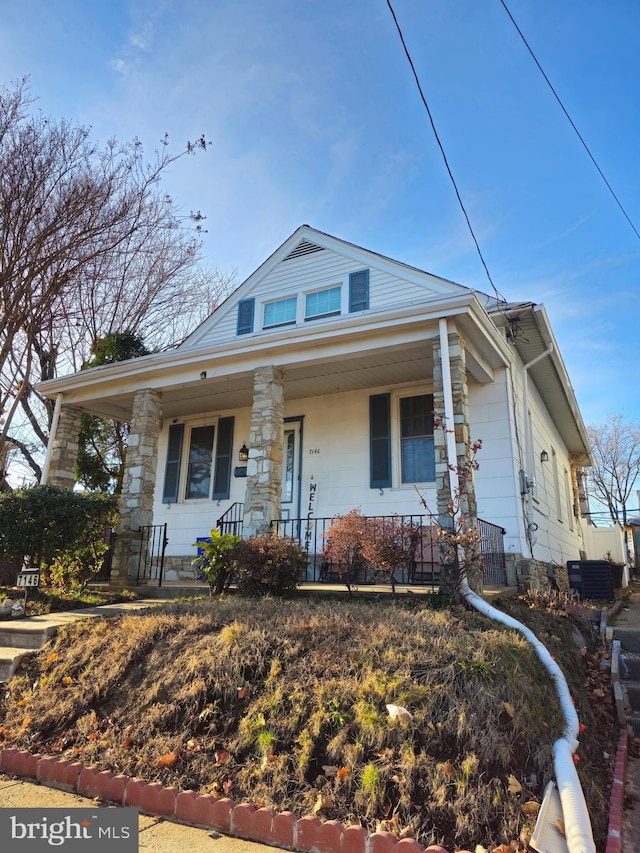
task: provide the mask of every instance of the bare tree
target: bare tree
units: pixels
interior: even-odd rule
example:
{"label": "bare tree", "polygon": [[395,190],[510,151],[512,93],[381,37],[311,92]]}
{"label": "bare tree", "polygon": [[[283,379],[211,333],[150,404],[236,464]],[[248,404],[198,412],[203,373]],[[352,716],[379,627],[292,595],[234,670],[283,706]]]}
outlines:
{"label": "bare tree", "polygon": [[20,453],[27,466],[39,476],[38,459],[46,443],[52,406],[35,392],[33,384],[80,368],[89,356],[96,341],[107,334],[131,327],[139,330],[149,350],[173,345],[194,328],[229,290],[234,275],[198,268],[202,236],[202,214],[180,215],[171,197],[162,192],[159,185],[164,171],[182,157],[208,145],[203,137],[171,155],[166,136],[152,162],[145,161],[139,140],[122,145],[111,139],[102,149],[91,141],[88,128],[28,113],[32,102],[25,79],[10,88],[0,87],[0,450],[5,442]]}
{"label": "bare tree", "polygon": [[605,506],[611,519],[615,523],[626,524],[628,517],[628,505],[640,473],[640,424],[627,422],[622,414],[616,414],[608,417],[604,423],[599,425],[590,425],[587,429],[592,448],[595,464],[589,471],[588,482],[588,491],[592,499],[599,504]]}

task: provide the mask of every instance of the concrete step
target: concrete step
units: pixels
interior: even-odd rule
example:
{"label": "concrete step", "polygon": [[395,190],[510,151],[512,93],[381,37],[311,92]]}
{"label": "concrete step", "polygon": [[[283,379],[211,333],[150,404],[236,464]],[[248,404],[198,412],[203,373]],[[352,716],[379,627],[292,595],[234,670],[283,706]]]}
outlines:
{"label": "concrete step", "polygon": [[625,679],[636,680],[640,681],[640,653],[627,652],[623,646],[620,656],[620,678]]}
{"label": "concrete step", "polygon": [[29,655],[34,654],[37,649],[30,649],[18,647],[0,646],[0,682],[7,682],[15,672],[23,659]]}
{"label": "concrete step", "polygon": [[4,646],[17,647],[27,649],[38,649],[42,647],[56,629],[49,626],[39,625],[32,624],[30,620],[13,620],[10,622],[0,623],[0,647]]}
{"label": "concrete step", "polygon": [[635,627],[625,627],[613,626],[613,638],[620,640],[622,648],[625,653],[640,653],[640,630]]}

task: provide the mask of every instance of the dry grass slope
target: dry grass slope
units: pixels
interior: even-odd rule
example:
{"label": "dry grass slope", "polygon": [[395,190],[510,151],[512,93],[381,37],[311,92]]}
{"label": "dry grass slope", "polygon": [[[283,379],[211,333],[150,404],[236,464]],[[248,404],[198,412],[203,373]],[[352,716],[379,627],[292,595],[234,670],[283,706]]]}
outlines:
{"label": "dry grass slope", "polygon": [[[150,614],[78,623],[66,630],[9,683],[4,699],[2,735],[6,743],[74,757],[102,768],[253,803],[383,828],[448,848],[516,842],[524,849],[536,818],[523,815],[522,804],[540,797],[551,772],[551,746],[563,728],[551,682],[522,638],[462,609],[437,611],[387,602],[260,601],[230,598],[168,605]],[[606,709],[589,704],[585,661],[576,654],[570,620],[515,604],[529,618],[570,677],[580,713],[592,733],[601,730]],[[594,737],[589,758],[580,765],[598,837],[604,836],[609,766],[606,744]],[[391,703],[408,708],[412,719],[391,720],[385,706]],[[521,791],[514,791],[509,776],[517,778]]]}

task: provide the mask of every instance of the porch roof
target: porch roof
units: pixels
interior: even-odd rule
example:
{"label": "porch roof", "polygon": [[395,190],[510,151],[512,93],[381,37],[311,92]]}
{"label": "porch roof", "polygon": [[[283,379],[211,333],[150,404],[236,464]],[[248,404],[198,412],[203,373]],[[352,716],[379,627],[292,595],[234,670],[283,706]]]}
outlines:
{"label": "porch roof", "polygon": [[233,342],[193,349],[179,349],[94,368],[42,383],[37,389],[51,399],[63,394],[63,402],[98,415],[124,420],[130,419],[135,392],[142,388],[151,388],[162,392],[164,418],[183,417],[204,411],[222,411],[251,405],[253,393],[253,375],[256,367],[273,364],[283,368],[285,375],[285,397],[292,399],[430,379],[433,371],[432,342],[438,331],[438,320],[443,317],[451,318],[451,324],[458,328],[468,347],[468,368],[472,381],[483,383],[492,381],[494,370],[509,363],[509,348],[473,292],[465,291],[454,296],[438,297],[390,309],[364,312],[346,322],[342,316],[319,327],[285,328],[267,335],[245,336]]}

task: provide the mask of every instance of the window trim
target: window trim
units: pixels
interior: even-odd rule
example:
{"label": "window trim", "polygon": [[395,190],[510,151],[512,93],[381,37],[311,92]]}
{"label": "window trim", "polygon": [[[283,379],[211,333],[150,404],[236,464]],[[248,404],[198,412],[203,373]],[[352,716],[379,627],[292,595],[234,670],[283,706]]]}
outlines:
{"label": "window trim", "polygon": [[430,438],[433,444],[433,454],[434,476],[431,480],[404,480],[402,444],[403,440],[402,433],[401,400],[419,397],[430,397],[433,405],[434,397],[433,391],[429,392],[419,389],[417,394],[413,389],[406,389],[394,393],[395,435],[392,434],[392,444],[394,456],[393,468],[397,473],[397,484],[399,488],[413,487],[417,484],[429,485],[436,482],[435,465],[435,437],[434,432],[425,435],[426,439]]}
{"label": "window trim", "polygon": [[[235,416],[220,415],[205,419],[204,424],[202,418],[198,418],[170,424],[166,447],[165,472],[163,484],[162,504],[190,504],[207,500],[226,500],[230,498],[233,453],[235,437]],[[189,460],[192,431],[202,427],[213,427],[214,432],[209,480],[210,480],[207,496],[187,496],[187,489],[189,478]],[[176,492],[167,493],[168,477],[170,466],[177,466],[177,476],[172,472],[176,485]],[[174,459],[169,459],[172,433],[175,437],[180,436],[180,446],[174,445]],[[221,441],[225,442],[223,447]]]}
{"label": "window trim", "polygon": [[[343,285],[341,283],[314,288],[303,293],[304,299],[304,321],[307,322],[334,316],[341,316],[343,309]],[[307,307],[307,301],[310,296],[331,291],[338,291],[338,309],[315,314],[308,314]]]}
{"label": "window trim", "polygon": [[[298,294],[294,294],[296,295],[267,300],[262,303],[262,329],[265,330],[291,325],[295,325],[297,321],[298,309]],[[268,307],[274,305],[283,304],[287,302],[294,302],[294,318],[286,320],[267,324],[266,321],[266,312]]]}

